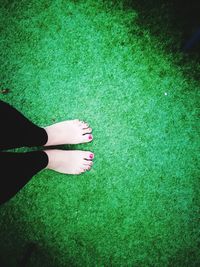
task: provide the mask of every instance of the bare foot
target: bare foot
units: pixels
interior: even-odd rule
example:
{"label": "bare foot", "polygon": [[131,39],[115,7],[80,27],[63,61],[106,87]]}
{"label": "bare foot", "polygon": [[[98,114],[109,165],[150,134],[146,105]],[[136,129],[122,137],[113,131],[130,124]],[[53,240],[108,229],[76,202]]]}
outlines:
{"label": "bare foot", "polygon": [[84,122],[77,119],[75,120],[69,120],[53,124],[44,128],[46,131],[48,136],[48,140],[46,144],[44,146],[58,145],[65,144],[73,144],[86,143],[92,141],[93,137],[91,133],[92,131],[88,124]]}
{"label": "bare foot", "polygon": [[93,163],[92,160],[94,158],[94,154],[92,152],[88,151],[81,151],[79,150],[69,151],[54,149],[50,150],[44,150],[48,157],[49,161],[47,166],[46,169],[51,169],[61,173],[68,174],[80,174],[90,169]]}

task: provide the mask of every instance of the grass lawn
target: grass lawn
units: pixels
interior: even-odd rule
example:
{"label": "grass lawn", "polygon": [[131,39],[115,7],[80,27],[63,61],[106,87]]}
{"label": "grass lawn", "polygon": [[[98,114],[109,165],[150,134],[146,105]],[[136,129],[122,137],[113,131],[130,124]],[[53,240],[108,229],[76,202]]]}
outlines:
{"label": "grass lawn", "polygon": [[[60,146],[61,149],[71,149],[92,150],[95,155],[94,164],[91,171],[79,176],[65,175],[49,170],[40,171],[14,198],[0,207],[0,262],[2,267],[18,267],[24,262],[24,267],[127,266],[133,267],[154,266],[174,266],[179,267],[200,265],[200,194],[198,161],[199,143],[198,103],[200,86],[198,81],[184,74],[184,69],[175,63],[177,58],[182,57],[178,52],[166,52],[164,41],[137,23],[140,14],[135,10],[106,5],[106,1],[99,0],[73,1],[56,0],[52,1],[39,0],[7,1],[1,1],[0,18],[1,36],[0,49],[1,59],[0,72],[1,80],[0,89],[9,88],[9,93],[0,95],[0,99],[11,104],[39,126],[44,126],[67,119],[79,119],[87,121],[93,129],[94,139],[92,143],[73,146]],[[29,151],[43,148],[20,148],[11,151]]]}

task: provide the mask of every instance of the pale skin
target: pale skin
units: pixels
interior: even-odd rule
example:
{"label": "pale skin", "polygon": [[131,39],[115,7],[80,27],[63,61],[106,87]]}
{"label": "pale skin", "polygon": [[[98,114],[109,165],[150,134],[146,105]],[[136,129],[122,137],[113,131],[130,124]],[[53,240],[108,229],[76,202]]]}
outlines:
{"label": "pale skin", "polygon": [[[73,150],[69,150],[49,149],[44,151],[48,156],[49,161],[46,169],[54,170],[61,173],[68,174],[80,174],[90,169],[93,163],[92,160],[94,158],[94,154],[89,151]],[[46,130],[48,137],[48,141],[44,146],[58,145],[67,144],[77,144],[91,142],[93,138],[92,134],[92,130],[87,123],[77,119],[75,120],[71,120],[63,121],[43,128]]]}

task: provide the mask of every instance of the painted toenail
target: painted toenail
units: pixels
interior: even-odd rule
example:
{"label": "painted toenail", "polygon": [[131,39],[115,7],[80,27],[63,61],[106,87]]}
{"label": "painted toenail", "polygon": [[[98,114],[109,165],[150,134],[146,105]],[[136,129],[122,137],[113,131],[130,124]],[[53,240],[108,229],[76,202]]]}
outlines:
{"label": "painted toenail", "polygon": [[91,140],[92,139],[92,135],[89,135],[89,139]]}
{"label": "painted toenail", "polygon": [[94,156],[93,154],[90,154],[90,155],[91,160]]}

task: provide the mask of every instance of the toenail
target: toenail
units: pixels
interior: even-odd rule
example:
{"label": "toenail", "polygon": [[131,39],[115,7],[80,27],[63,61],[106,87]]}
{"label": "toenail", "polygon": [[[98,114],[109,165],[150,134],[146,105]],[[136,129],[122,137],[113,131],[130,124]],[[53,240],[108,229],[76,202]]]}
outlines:
{"label": "toenail", "polygon": [[90,154],[90,155],[91,160],[94,156],[93,154]]}
{"label": "toenail", "polygon": [[89,135],[89,139],[91,140],[92,139],[92,135]]}

